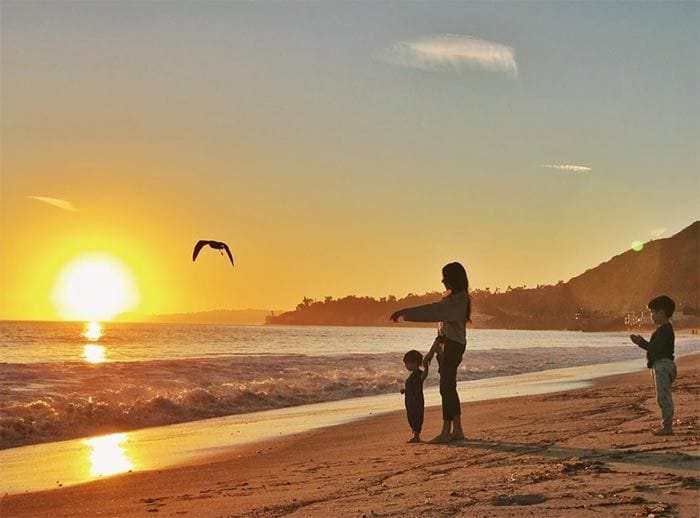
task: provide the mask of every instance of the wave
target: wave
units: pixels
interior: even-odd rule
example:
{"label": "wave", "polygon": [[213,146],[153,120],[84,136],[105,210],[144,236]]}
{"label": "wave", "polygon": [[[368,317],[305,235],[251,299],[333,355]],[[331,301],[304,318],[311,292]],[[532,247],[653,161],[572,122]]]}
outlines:
{"label": "wave", "polygon": [[[0,363],[0,448],[23,445],[258,411],[398,391],[407,375],[401,360],[402,354],[383,353],[379,354],[358,354],[326,357],[295,355],[271,356],[243,356],[200,359],[89,364],[75,362],[35,364]],[[642,368],[645,362],[637,347],[610,347],[505,349],[485,351],[468,351],[458,371],[459,381],[638,358]],[[437,368],[433,368],[426,382],[428,386],[438,384]],[[698,350],[695,343],[684,347],[688,350]]]}

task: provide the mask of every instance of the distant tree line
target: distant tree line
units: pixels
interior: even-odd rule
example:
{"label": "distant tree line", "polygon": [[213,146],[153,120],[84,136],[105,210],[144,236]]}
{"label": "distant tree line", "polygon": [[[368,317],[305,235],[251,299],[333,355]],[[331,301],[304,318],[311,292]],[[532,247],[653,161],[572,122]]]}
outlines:
{"label": "distant tree line", "polygon": [[[561,281],[554,285],[538,285],[535,289],[524,286],[509,287],[505,290],[485,288],[471,291],[473,310],[473,327],[482,328],[525,329],[541,330],[550,329],[593,331],[622,330],[631,327],[630,308],[603,307],[599,308],[581,307],[577,302],[578,298],[567,283]],[[420,295],[410,293],[401,299],[391,295],[377,299],[372,297],[352,295],[336,299],[327,295],[322,301],[305,297],[293,310],[276,315],[272,314],[266,317],[266,324],[277,325],[386,326],[390,313],[400,308],[426,304],[440,300],[442,293],[431,292]],[[678,316],[691,316],[691,326],[698,326],[698,309],[680,300]],[[637,318],[634,325],[648,327],[652,323]],[[644,303],[633,309],[641,315],[646,312]],[[434,325],[430,324],[401,323],[404,325]]]}

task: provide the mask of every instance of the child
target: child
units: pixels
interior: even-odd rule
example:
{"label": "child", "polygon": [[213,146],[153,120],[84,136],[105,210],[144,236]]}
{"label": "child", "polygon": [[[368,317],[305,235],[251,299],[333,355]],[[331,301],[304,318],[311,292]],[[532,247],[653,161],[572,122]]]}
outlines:
{"label": "child", "polygon": [[674,332],[670,319],[675,310],[675,302],[666,295],[655,298],[648,303],[648,307],[651,311],[652,320],[658,326],[648,342],[641,335],[630,335],[630,339],[638,346],[646,351],[647,367],[651,369],[654,377],[657,401],[661,409],[662,421],[662,427],[654,431],[655,435],[673,435],[672,423],[674,412],[671,390],[671,385],[678,375],[674,359]]}
{"label": "child", "polygon": [[412,443],[418,443],[421,441],[420,437],[424,416],[424,406],[423,383],[428,373],[427,367],[422,372],[420,368],[423,358],[421,353],[415,350],[410,350],[404,355],[403,360],[405,366],[411,373],[405,383],[405,389],[401,389],[401,393],[405,395],[405,405],[408,421],[413,433],[413,437],[407,442]]}

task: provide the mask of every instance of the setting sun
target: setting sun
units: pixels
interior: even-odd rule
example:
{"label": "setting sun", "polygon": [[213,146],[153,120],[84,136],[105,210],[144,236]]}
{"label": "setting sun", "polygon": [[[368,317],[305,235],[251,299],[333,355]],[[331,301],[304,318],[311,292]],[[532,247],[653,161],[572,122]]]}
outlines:
{"label": "setting sun", "polygon": [[123,263],[111,256],[102,254],[78,257],[65,266],[59,274],[54,291],[54,302],[63,318],[69,319],[99,321],[109,320],[116,315],[133,307],[138,300],[138,289],[131,273]]}

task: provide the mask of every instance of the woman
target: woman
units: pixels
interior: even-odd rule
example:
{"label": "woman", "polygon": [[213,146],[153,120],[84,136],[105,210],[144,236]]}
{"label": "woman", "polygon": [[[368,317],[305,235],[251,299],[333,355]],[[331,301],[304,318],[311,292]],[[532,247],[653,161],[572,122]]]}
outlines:
{"label": "woman", "polygon": [[441,433],[431,441],[441,443],[464,439],[464,435],[461,424],[461,411],[456,382],[457,371],[466,347],[466,324],[471,321],[471,301],[468,292],[468,278],[464,268],[458,261],[445,265],[442,269],[442,283],[450,293],[439,302],[400,310],[392,314],[390,319],[396,323],[401,316],[405,321],[426,322],[438,322],[438,336],[430,350],[424,357],[423,363],[427,367],[435,354],[437,354],[440,377],[440,393],[442,398],[443,426]]}

